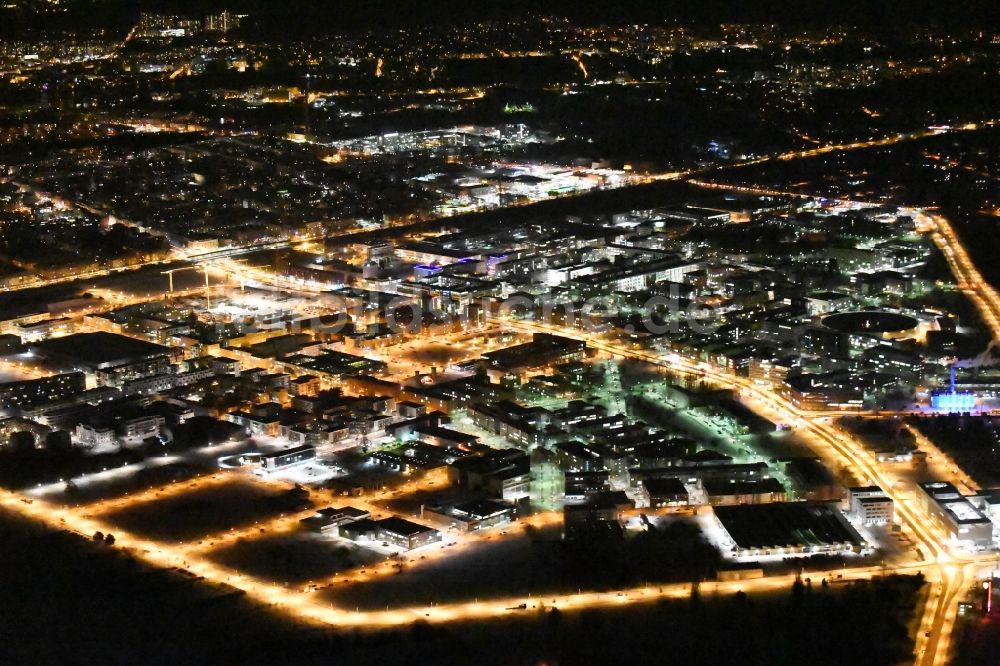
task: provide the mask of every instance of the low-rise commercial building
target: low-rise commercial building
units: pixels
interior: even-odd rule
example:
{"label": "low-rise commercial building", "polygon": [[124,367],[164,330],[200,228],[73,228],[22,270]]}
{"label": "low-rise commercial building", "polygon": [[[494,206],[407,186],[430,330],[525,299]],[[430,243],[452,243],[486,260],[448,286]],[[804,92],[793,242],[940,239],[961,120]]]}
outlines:
{"label": "low-rise commercial building", "polygon": [[717,478],[703,480],[703,487],[710,504],[715,505],[754,504],[785,501],[787,497],[786,490],[777,479],[767,478],[756,480],[733,480]]}
{"label": "low-rise commercial building", "polygon": [[407,550],[412,550],[441,540],[442,536],[439,530],[394,516],[376,521],[375,538]]}
{"label": "low-rise commercial building", "polygon": [[860,487],[853,487],[848,490],[848,513],[863,525],[869,526],[876,525],[887,525],[893,523],[894,509],[893,501],[877,486],[864,486]]}
{"label": "low-rise commercial building", "polygon": [[960,545],[972,548],[986,548],[993,544],[993,523],[950,483],[943,482],[918,483],[917,500],[922,510],[932,517],[951,539]]}
{"label": "low-rise commercial building", "polygon": [[341,526],[371,517],[369,511],[349,506],[342,507],[328,507],[320,510],[315,514],[300,521],[302,525],[311,530],[322,533],[339,533]]}
{"label": "low-rise commercial building", "polygon": [[481,492],[510,501],[515,501],[530,494],[530,459],[526,454],[514,449],[493,451],[485,456],[471,456],[458,459],[448,467],[449,480],[471,492]]}
{"label": "low-rise commercial building", "polygon": [[298,464],[303,463],[316,458],[316,450],[313,446],[305,445],[301,445],[293,448],[261,455],[261,467],[265,470],[272,471],[289,467]]}
{"label": "low-rise commercial building", "polygon": [[721,506],[713,507],[717,521],[730,539],[730,553],[736,557],[849,552],[862,550],[866,542],[850,524],[834,503],[805,501]]}
{"label": "low-rise commercial building", "polygon": [[421,512],[422,517],[433,523],[443,527],[452,527],[467,532],[489,528],[510,523],[515,519],[515,506],[508,502],[486,499],[482,499],[449,506],[423,506]]}

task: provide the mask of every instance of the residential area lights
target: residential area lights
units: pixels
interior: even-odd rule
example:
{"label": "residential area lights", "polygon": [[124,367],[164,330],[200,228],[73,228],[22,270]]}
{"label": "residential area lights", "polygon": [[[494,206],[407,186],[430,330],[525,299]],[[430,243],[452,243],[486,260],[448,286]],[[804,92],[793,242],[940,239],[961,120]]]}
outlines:
{"label": "residential area lights", "polygon": [[[0,179],[0,297],[0,397],[0,509],[104,545],[154,568],[174,570],[304,624],[361,630],[619,608],[706,594],[777,593],[807,576],[837,600],[838,582],[925,583],[908,630],[919,666],[944,666],[953,656],[970,585],[996,572],[1000,496],[943,431],[983,426],[989,441],[1000,406],[1000,371],[977,367],[1000,339],[1000,296],[976,266],[942,202],[954,176],[976,179],[977,193],[992,192],[994,119],[950,118],[951,111],[839,107],[847,92],[926,79],[932,71],[997,70],[982,54],[1000,42],[985,32],[959,44],[921,33],[935,47],[896,59],[881,42],[866,42],[863,61],[845,66],[847,34],[783,36],[778,26],[713,25],[711,36],[646,24],[578,30],[560,18],[531,23],[543,45],[487,21],[441,34],[403,31],[374,46],[360,38],[255,44],[251,35],[269,26],[225,13],[198,18],[145,14],[127,35],[56,46],[19,41],[0,47],[0,83],[15,94],[18,110],[0,130],[14,144]],[[640,556],[689,540],[697,567]],[[877,168],[884,154],[919,172],[926,192]],[[686,105],[685,133],[647,131]],[[935,513],[927,496],[976,529],[974,539]],[[532,557],[531,586],[500,569]],[[547,81],[536,88],[496,76],[526,71]],[[734,109],[747,109],[748,127],[719,130]],[[606,539],[621,561],[591,562]],[[732,66],[752,51],[754,67]]]}
{"label": "residential area lights", "polygon": [[[582,593],[539,598],[508,598],[364,612],[336,608],[316,600],[308,591],[340,581],[362,583],[396,571],[392,561],[341,573],[295,591],[216,564],[205,557],[210,551],[263,530],[273,533],[291,529],[309,512],[294,513],[266,523],[203,538],[200,543],[170,545],[138,537],[98,519],[103,514],[228,482],[235,472],[226,472],[74,508],[61,508],[5,491],[0,497],[5,507],[46,523],[86,535],[101,531],[115,534],[117,544],[139,558],[158,566],[183,568],[214,583],[229,585],[245,591],[252,597],[298,617],[339,626],[385,626],[409,623],[416,619],[443,622],[510,614],[512,608],[554,607],[568,610],[609,606],[685,596],[690,590],[689,584],[638,587],[603,593]],[[586,340],[590,346],[615,357],[642,360],[678,373],[697,376],[722,387],[734,389],[761,414],[773,414],[776,421],[793,423],[819,454],[828,456],[833,464],[845,463],[863,473],[895,500],[899,517],[931,557],[928,563],[890,566],[900,572],[918,570],[926,574],[940,572],[929,579],[938,587],[936,604],[930,604],[923,623],[931,628],[920,638],[921,663],[943,663],[956,612],[952,600],[967,580],[992,561],[992,556],[972,555],[951,549],[941,531],[928,527],[907,498],[897,495],[895,485],[858,441],[795,406],[762,385],[676,354],[663,355],[612,342],[574,329],[524,320],[505,319],[498,323],[521,332],[544,331]],[[994,323],[999,310],[997,294],[981,279],[950,227],[941,217],[923,217],[964,283],[978,297],[976,301]],[[760,591],[786,586],[791,579],[785,575],[735,583],[711,583],[708,588],[722,592],[731,590]],[[885,574],[885,568],[862,567],[843,571],[846,579],[859,579]],[[535,516],[508,530],[512,534],[527,525],[554,524],[560,516],[550,513]],[[436,485],[432,476],[397,488],[393,495],[404,495]],[[383,496],[365,497],[360,504],[376,511]],[[449,544],[459,548],[483,535],[456,538]],[[444,548],[429,555],[434,559],[455,553]]]}
{"label": "residential area lights", "polygon": [[[301,618],[341,626],[385,626],[409,623],[415,619],[442,622],[510,614],[512,608],[552,607],[569,610],[645,602],[659,598],[677,598],[690,594],[690,584],[636,587],[610,592],[483,600],[474,603],[446,604],[364,612],[339,609],[318,601],[307,592],[271,584],[204,559],[203,553],[248,534],[259,527],[202,538],[204,546],[188,544],[172,545],[140,538],[96,518],[105,513],[226,482],[240,472],[222,472],[188,482],[181,482],[119,498],[66,509],[6,491],[0,495],[4,507],[61,529],[68,529],[86,536],[99,531],[115,534],[117,544],[135,556],[157,566],[183,568],[214,583],[229,585],[245,591],[253,598]],[[853,440],[754,383],[672,354],[670,359],[587,336],[588,343],[611,355],[639,359],[667,367],[675,372],[697,375],[718,385],[737,390],[763,413],[773,412],[782,421],[795,423],[818,452],[855,466],[897,500],[899,515],[932,557],[930,562],[889,567],[902,572],[918,570],[927,575],[939,570],[940,574],[929,579],[941,588],[933,614],[923,621],[931,626],[920,663],[941,663],[950,633],[955,617],[954,604],[948,603],[971,575],[994,561],[992,556],[955,552],[947,546],[943,535],[927,528],[905,498],[895,497],[894,485],[884,477],[876,462]],[[706,584],[706,589],[725,591],[762,591],[787,586],[792,578],[783,574],[750,581]],[[330,579],[362,582],[393,571],[393,565],[389,562],[360,571],[343,573]],[[572,338],[579,331],[511,319],[504,324],[519,330],[549,329]],[[861,579],[885,574],[885,567],[863,567],[843,570],[845,579]],[[435,485],[433,480],[423,479],[398,489],[394,497]],[[275,520],[267,528],[286,528],[301,517],[297,514]],[[537,525],[559,520],[557,514],[541,514],[525,522]],[[378,507],[379,494],[365,499],[365,506]],[[453,541],[458,545],[483,537],[478,535]]]}

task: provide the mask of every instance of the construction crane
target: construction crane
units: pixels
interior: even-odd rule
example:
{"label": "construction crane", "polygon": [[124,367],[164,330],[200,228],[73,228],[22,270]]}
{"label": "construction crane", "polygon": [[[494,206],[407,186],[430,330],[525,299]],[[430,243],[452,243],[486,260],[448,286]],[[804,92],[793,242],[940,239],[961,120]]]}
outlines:
{"label": "construction crane", "polygon": [[209,270],[209,265],[204,265],[200,266],[188,266],[161,271],[161,274],[168,274],[169,293],[174,293],[174,288],[173,273],[180,272],[191,270],[203,270],[205,278],[205,287],[206,307],[211,308],[210,293]]}

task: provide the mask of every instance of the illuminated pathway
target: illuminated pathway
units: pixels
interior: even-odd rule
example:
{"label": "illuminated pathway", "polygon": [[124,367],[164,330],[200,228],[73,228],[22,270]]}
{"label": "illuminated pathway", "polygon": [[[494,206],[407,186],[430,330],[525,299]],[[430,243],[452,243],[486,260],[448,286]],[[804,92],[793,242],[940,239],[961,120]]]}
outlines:
{"label": "illuminated pathway", "polygon": [[107,513],[134,506],[169,498],[190,492],[215,487],[232,481],[231,477],[224,472],[216,472],[211,474],[173,482],[164,485],[151,487],[145,490],[133,493],[126,493],[121,496],[112,499],[98,500],[84,506],[88,513],[96,515]]}
{"label": "illuminated pathway", "polygon": [[[115,534],[117,545],[150,564],[167,568],[180,567],[215,584],[244,590],[250,598],[300,618],[341,626],[367,627],[410,623],[417,619],[438,622],[485,618],[546,606],[567,610],[614,606],[666,598],[678,598],[690,595],[690,584],[635,587],[618,591],[520,597],[362,612],[340,609],[306,591],[271,583],[210,561],[201,550],[189,544],[173,545],[142,538],[91,516],[127,506],[149,502],[231,480],[247,478],[243,472],[220,473],[74,509],[58,507],[38,499],[29,500],[9,492],[0,492],[0,505],[54,527],[68,529],[87,537],[97,531]],[[512,327],[530,330],[553,330],[587,340],[594,347],[611,354],[652,362],[683,374],[696,374],[710,381],[740,391],[756,410],[796,424],[800,432],[822,457],[840,459],[883,486],[891,496],[895,495],[892,480],[885,477],[875,461],[846,436],[817,420],[804,420],[804,414],[776,396],[743,379],[697,365],[681,357],[664,356],[597,339],[577,331],[554,328],[528,322],[509,322]],[[899,515],[934,560],[889,568],[902,573],[924,571],[933,588],[921,625],[930,636],[918,635],[917,649],[923,664],[939,663],[944,657],[954,619],[956,596],[984,564],[993,562],[993,556],[959,559],[940,546],[944,536],[923,524],[904,500],[895,497]],[[396,488],[348,501],[378,510],[380,503],[444,484],[441,474],[414,480]],[[740,590],[751,592],[786,588],[794,578],[790,574],[752,580],[701,584],[703,591],[733,592]],[[884,567],[858,567],[840,572],[849,580],[883,575]],[[357,583],[391,571],[392,564],[367,570]],[[253,479],[287,488],[287,482]],[[279,519],[292,522],[308,512]],[[229,541],[227,532],[214,538]],[[464,541],[494,536],[488,533]],[[551,517],[544,514],[536,520],[548,521]],[[261,526],[253,526],[246,534],[250,535]],[[434,555],[444,558],[447,549]]]}
{"label": "illuminated pathway", "polygon": [[936,460],[939,464],[939,477],[943,477],[968,495],[978,493],[982,487],[960,469],[958,464],[948,455],[916,428],[908,423],[904,423],[903,427],[914,437],[914,442],[918,449],[922,451],[929,460]]}
{"label": "illuminated pathway", "polygon": [[[434,470],[423,477],[372,495],[346,498],[326,490],[299,486],[308,493],[313,506],[309,508],[284,514],[274,518],[256,522],[250,525],[203,537],[199,541],[182,545],[180,549],[189,554],[210,552],[241,540],[263,535],[270,536],[290,533],[301,528],[301,520],[315,514],[319,509],[329,505],[349,503],[356,508],[364,509],[373,515],[387,512],[380,504],[390,500],[403,498],[416,492],[438,489],[446,484],[447,480],[441,470]],[[241,480],[272,485],[283,490],[289,490],[295,487],[293,483],[247,475],[243,472],[229,471],[230,481],[237,482]]]}
{"label": "illuminated pathway", "polygon": [[[773,155],[768,155],[721,166],[688,171],[687,175],[691,175],[722,171],[774,161],[789,161],[814,157],[830,153],[852,151],[876,147],[882,147],[954,132],[971,131],[996,125],[996,121],[992,119],[977,123],[968,123],[954,127],[934,126],[905,133],[892,134],[883,137],[845,143],[831,143],[804,150],[795,150]],[[674,180],[685,175],[680,173],[671,173],[653,176],[651,180]]]}
{"label": "illuminated pathway", "polygon": [[[213,562],[188,544],[172,545],[143,538],[89,515],[158,499],[246,476],[239,472],[220,473],[149,490],[131,496],[74,508],[56,506],[39,499],[28,499],[7,491],[0,491],[0,506],[58,529],[66,529],[87,537],[99,531],[116,535],[116,546],[152,565],[165,568],[181,568],[220,587],[231,587],[244,591],[249,598],[300,619],[343,627],[366,628],[409,624],[414,621],[443,622],[490,618],[548,607],[570,610],[619,606],[690,595],[691,584],[647,585],[612,591],[533,595],[437,605],[423,605],[376,611],[352,611],[335,606],[302,589],[278,585]],[[954,618],[954,601],[965,580],[976,575],[977,569],[993,561],[993,557],[977,557],[953,565],[951,556],[937,547],[942,537],[923,528],[905,502],[897,508],[903,520],[943,566],[925,562],[889,568],[898,573],[925,573],[933,589],[921,626],[931,637],[918,636],[918,653],[923,656],[922,663],[938,663],[944,658]],[[727,385],[750,394],[756,408],[775,411],[798,420],[798,413],[781,400],[740,379],[696,367],[682,358],[668,358],[586,337],[593,346],[613,354],[649,360],[683,373],[696,373],[722,385]],[[835,451],[876,480],[886,483],[873,461],[855,454],[843,437],[822,424],[801,423],[800,430],[810,434],[818,449]],[[701,583],[701,591],[710,593],[760,592],[787,589],[795,577],[790,574],[743,581]],[[419,479],[365,498],[351,498],[352,503],[374,506],[422,490],[439,487],[444,481],[440,473]],[[845,580],[861,580],[883,575],[888,568],[872,566],[845,569],[836,573]],[[539,325],[515,322],[510,325],[533,330]],[[544,514],[527,522],[552,520],[552,515]],[[493,538],[495,531],[467,539]],[[372,570],[372,576],[384,575],[384,569]],[[286,481],[263,482],[288,487]],[[579,332],[561,331],[581,336]]]}
{"label": "illuminated pathway", "polygon": [[[409,624],[417,620],[444,622],[480,619],[509,615],[513,612],[550,608],[569,610],[620,606],[669,598],[685,598],[691,594],[691,583],[649,585],[604,592],[582,592],[574,594],[534,595],[435,605],[424,605],[378,611],[352,611],[336,607],[300,590],[273,584],[188,554],[184,549],[144,539],[101,522],[81,516],[76,512],[49,504],[40,500],[25,500],[15,493],[0,490],[0,506],[55,528],[71,530],[85,536],[101,531],[116,535],[116,547],[125,549],[138,559],[162,568],[181,568],[218,586],[243,590],[251,599],[303,620],[342,627],[369,628]],[[793,573],[742,581],[700,583],[702,593],[760,592],[787,589],[795,579]],[[837,570],[838,580],[861,580],[881,576],[885,571],[883,567],[871,566]],[[898,573],[915,573],[922,570],[919,564],[895,568]]]}

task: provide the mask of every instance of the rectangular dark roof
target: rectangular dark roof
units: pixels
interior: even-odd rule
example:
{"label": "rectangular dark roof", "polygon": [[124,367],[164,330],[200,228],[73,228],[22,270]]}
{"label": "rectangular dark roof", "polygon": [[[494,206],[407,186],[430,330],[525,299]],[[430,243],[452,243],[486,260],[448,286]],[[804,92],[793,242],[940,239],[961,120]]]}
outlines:
{"label": "rectangular dark roof", "polygon": [[646,489],[651,497],[680,496],[687,496],[688,492],[683,482],[676,478],[655,478],[642,481],[642,484]]}
{"label": "rectangular dark roof", "polygon": [[425,426],[419,426],[414,429],[416,433],[450,442],[461,443],[472,443],[478,441],[478,436],[443,427]]}
{"label": "rectangular dark roof", "polygon": [[401,536],[409,537],[424,533],[437,531],[433,528],[423,525],[398,517],[393,516],[377,521],[377,524],[379,528],[391,533]]}
{"label": "rectangular dark roof", "polygon": [[333,518],[349,518],[358,519],[370,516],[370,512],[365,510],[349,506],[342,507],[329,507],[319,510],[317,514]]}
{"label": "rectangular dark roof", "polygon": [[33,344],[32,348],[42,355],[62,359],[96,368],[106,367],[140,361],[160,356],[168,355],[171,351],[169,347],[117,334],[105,332],[71,334],[67,336],[49,339]]}
{"label": "rectangular dark roof", "polygon": [[546,333],[535,333],[532,341],[486,353],[482,356],[494,367],[507,370],[538,365],[544,365],[567,354],[583,351],[587,346],[586,341],[579,341],[575,339]]}
{"label": "rectangular dark roof", "polygon": [[300,453],[304,453],[310,451],[314,451],[315,447],[308,445],[301,445],[296,447],[274,452],[265,453],[260,456],[263,458],[270,459],[279,458],[288,455],[292,455]]}
{"label": "rectangular dark roof", "polygon": [[705,479],[702,483],[706,493],[710,496],[727,496],[747,494],[776,493],[782,493],[786,491],[777,479],[771,478],[756,480],[730,480],[721,478]]}
{"label": "rectangular dark roof", "polygon": [[815,546],[850,543],[856,546],[864,545],[864,541],[833,504],[822,502],[785,502],[783,503],[753,504],[714,507],[715,515],[737,545],[742,548],[767,548],[797,546]]}
{"label": "rectangular dark roof", "polygon": [[480,499],[453,506],[453,510],[456,514],[465,515],[474,519],[484,519],[508,511],[512,508],[511,504],[497,500],[485,499]]}
{"label": "rectangular dark roof", "polygon": [[366,535],[375,531],[378,523],[370,518],[361,518],[361,519],[351,522],[345,524],[340,527],[341,533],[347,535]]}

